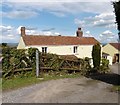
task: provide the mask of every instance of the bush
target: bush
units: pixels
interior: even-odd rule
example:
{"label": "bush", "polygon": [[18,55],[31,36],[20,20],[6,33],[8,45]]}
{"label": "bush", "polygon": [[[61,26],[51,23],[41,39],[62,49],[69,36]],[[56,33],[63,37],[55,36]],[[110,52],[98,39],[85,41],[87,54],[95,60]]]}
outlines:
{"label": "bush", "polygon": [[12,48],[7,47],[3,48],[3,52],[2,50],[3,54],[2,67],[3,73],[4,71],[3,77],[7,77],[7,76],[11,78],[14,74],[14,70],[17,69],[21,68],[22,67],[26,67],[25,63],[22,62],[22,61],[25,57],[25,50],[21,50],[23,49],[19,50],[15,49],[17,48]]}
{"label": "bush", "polygon": [[103,58],[102,61],[102,65],[108,67],[109,63],[109,60]]}
{"label": "bush", "polygon": [[[18,49],[14,48],[4,47],[2,52],[3,54],[2,65],[2,69],[4,73],[3,72],[3,77],[6,78],[12,78],[18,76],[25,76],[29,74],[31,75],[35,75],[35,67],[36,63],[35,65],[36,61],[35,63],[36,57],[36,48],[29,48],[28,51],[28,53],[25,52],[28,50],[22,49]],[[33,70],[29,72],[31,73],[26,73],[29,71],[22,71],[18,73],[14,73],[14,70],[18,69],[29,68],[29,67],[32,67]]]}
{"label": "bush", "polygon": [[28,55],[30,63],[32,67],[33,73],[35,71],[36,65],[36,50],[39,50],[36,48],[29,48],[28,51]]}
{"label": "bush", "polygon": [[81,74],[84,75],[88,75],[90,73],[91,69],[90,62],[89,64],[90,58],[86,57],[85,59],[80,59],[81,69]]}
{"label": "bush", "polygon": [[102,73],[108,73],[109,71],[109,60],[105,59],[102,59],[101,66],[99,68],[99,72]]}
{"label": "bush", "polygon": [[36,50],[39,50],[36,48],[28,48],[28,54],[29,58],[33,63],[35,61],[36,57]]}

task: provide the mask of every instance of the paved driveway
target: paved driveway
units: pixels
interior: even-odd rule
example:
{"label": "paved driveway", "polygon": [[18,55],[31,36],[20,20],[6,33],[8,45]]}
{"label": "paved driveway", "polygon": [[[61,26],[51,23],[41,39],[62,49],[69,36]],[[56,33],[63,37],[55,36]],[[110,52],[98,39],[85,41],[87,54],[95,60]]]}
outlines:
{"label": "paved driveway", "polygon": [[120,83],[120,81],[118,81],[118,79],[120,80],[120,75],[118,75],[118,67],[120,67],[120,64],[115,64],[111,66],[110,67],[111,71],[116,74],[113,74],[97,75],[94,76],[89,78],[83,77],[72,79],[64,79],[54,80],[43,82],[39,84],[34,85],[16,90],[8,92],[4,92],[2,97],[3,103],[118,103],[118,93],[112,90],[112,86]]}
{"label": "paved driveway", "polygon": [[109,66],[112,72],[118,74],[120,74],[120,63],[115,63],[117,64],[114,64],[110,66]]}
{"label": "paved driveway", "polygon": [[47,81],[42,83],[27,87],[13,91],[9,92],[4,92],[2,95],[4,96],[2,97],[3,103],[118,103],[118,93],[113,91],[111,91],[112,85],[104,82],[96,81],[98,80],[93,80],[89,78],[83,77],[79,78],[71,79],[63,79]]}

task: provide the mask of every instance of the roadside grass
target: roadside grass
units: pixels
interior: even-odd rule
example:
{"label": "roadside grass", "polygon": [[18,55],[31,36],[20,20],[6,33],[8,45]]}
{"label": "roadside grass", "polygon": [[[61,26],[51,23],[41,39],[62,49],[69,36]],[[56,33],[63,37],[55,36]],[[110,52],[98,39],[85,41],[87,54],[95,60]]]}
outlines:
{"label": "roadside grass", "polygon": [[113,86],[112,89],[114,91],[120,92],[120,85],[116,86]]}
{"label": "roadside grass", "polygon": [[45,75],[41,77],[43,77],[43,78],[29,77],[18,77],[11,79],[6,79],[8,80],[2,79],[2,91],[8,91],[20,88],[28,86],[39,83],[44,81],[53,80],[65,78],[78,78],[82,76],[78,73],[73,73],[71,74],[57,75],[52,74],[54,75],[43,74]]}

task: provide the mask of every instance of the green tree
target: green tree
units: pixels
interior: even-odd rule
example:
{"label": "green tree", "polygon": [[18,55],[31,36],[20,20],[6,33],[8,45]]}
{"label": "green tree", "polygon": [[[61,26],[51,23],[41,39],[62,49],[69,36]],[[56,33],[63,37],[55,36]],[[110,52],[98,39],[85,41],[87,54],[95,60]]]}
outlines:
{"label": "green tree", "polygon": [[113,2],[114,11],[116,16],[116,21],[118,28],[118,32],[119,40],[120,42],[120,1],[116,2]]}
{"label": "green tree", "polygon": [[7,43],[2,43],[2,47],[7,47]]}
{"label": "green tree", "polygon": [[100,67],[101,55],[101,47],[99,43],[98,43],[94,45],[92,51],[92,56],[94,68],[99,68]]}

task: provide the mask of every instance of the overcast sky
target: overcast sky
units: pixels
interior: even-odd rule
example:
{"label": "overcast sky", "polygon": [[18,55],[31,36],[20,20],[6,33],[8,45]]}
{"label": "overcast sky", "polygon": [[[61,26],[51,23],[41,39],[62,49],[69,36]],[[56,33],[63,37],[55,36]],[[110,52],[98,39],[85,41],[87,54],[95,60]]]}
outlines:
{"label": "overcast sky", "polygon": [[77,29],[77,27],[82,27],[83,32],[84,36],[93,37],[94,37],[102,43],[112,42],[116,42],[118,38],[117,33],[118,32],[116,27],[115,20],[115,16],[113,12],[113,8],[112,4],[110,0],[103,0],[96,2],[92,0],[87,0],[87,3],[82,0],[62,0],[62,3],[58,0],[51,0],[51,2],[47,0],[43,2],[43,0],[3,0],[5,1],[0,3],[2,3],[0,10],[0,15],[2,19],[0,26],[0,31],[2,35],[0,38],[2,37],[2,42],[6,42],[13,43],[19,42],[20,36],[20,28],[21,26],[25,26],[27,30],[26,31],[27,34],[38,35],[58,35],[60,34],[64,36],[75,36],[75,33]]}

